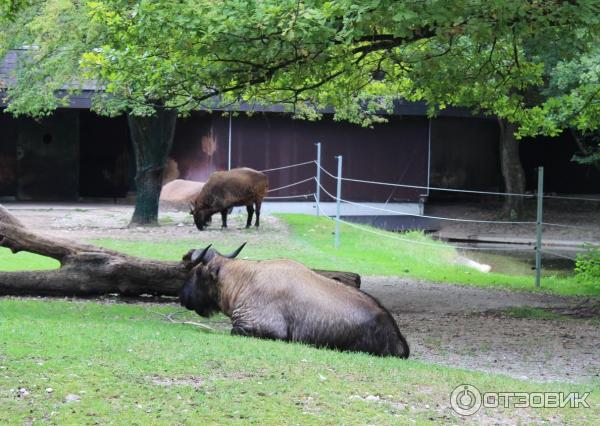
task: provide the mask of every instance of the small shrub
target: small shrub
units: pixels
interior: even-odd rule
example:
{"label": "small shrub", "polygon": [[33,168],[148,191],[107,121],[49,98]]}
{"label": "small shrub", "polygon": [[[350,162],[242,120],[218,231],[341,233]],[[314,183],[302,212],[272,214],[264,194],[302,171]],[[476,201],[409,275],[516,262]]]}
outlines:
{"label": "small shrub", "polygon": [[582,281],[586,282],[599,283],[600,281],[600,248],[588,246],[586,252],[577,256],[575,267],[575,273],[577,278]]}

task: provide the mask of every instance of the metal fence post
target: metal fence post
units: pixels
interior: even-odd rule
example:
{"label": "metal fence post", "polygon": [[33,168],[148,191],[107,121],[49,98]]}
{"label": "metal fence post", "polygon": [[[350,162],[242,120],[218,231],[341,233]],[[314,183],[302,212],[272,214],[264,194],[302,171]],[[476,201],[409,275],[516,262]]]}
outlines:
{"label": "metal fence post", "polygon": [[233,113],[229,112],[228,134],[228,170],[231,170],[232,162],[232,114]]}
{"label": "metal fence post", "polygon": [[340,215],[341,199],[342,193],[341,195],[342,181],[342,162],[343,158],[341,154],[336,157],[338,161],[337,182],[336,208],[336,213],[335,236],[335,249],[339,248],[340,240]]}
{"label": "metal fence post", "polygon": [[316,191],[315,195],[316,203],[316,213],[318,217],[320,214],[320,209],[319,205],[320,201],[320,187],[321,165],[321,144],[322,143],[318,142],[315,144],[317,148],[316,175]]}
{"label": "metal fence post", "polygon": [[542,234],[543,212],[544,171],[544,169],[541,165],[538,169],[538,182],[537,205],[536,234],[536,260],[535,267],[536,269],[535,286],[539,288],[541,283],[541,271],[542,249]]}

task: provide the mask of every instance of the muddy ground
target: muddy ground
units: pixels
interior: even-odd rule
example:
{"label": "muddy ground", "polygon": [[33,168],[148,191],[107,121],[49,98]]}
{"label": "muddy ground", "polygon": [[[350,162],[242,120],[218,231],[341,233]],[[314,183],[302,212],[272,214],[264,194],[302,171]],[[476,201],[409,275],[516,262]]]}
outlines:
{"label": "muddy ground", "polygon": [[[444,365],[504,374],[514,377],[539,381],[561,381],[584,382],[600,377],[600,309],[597,301],[578,298],[504,291],[434,283],[411,279],[392,277],[363,277],[363,289],[381,300],[393,313],[410,344],[413,358]],[[105,238],[152,241],[198,238],[198,231],[194,228],[189,215],[181,212],[161,212],[162,227],[156,228],[125,228],[132,211],[130,207],[110,205],[104,206],[46,206],[6,205],[10,210],[28,226],[40,232],[61,237],[82,240]],[[273,217],[264,217],[262,230],[249,236],[255,242],[267,240],[273,243],[273,237],[284,242],[289,232],[283,223]],[[552,319],[519,318],[506,311],[515,307],[534,307],[565,315]],[[218,217],[211,229],[202,235],[202,239],[218,239],[223,231],[219,230],[220,221]],[[244,218],[239,217],[232,220],[233,227],[225,232],[236,233]],[[174,305],[174,311],[181,308]]]}

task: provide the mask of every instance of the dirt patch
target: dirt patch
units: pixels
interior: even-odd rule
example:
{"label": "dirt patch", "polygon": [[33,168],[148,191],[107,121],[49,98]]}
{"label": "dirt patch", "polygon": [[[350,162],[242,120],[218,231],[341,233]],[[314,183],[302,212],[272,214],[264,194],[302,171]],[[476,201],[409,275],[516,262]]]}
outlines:
{"label": "dirt patch", "polygon": [[160,227],[127,227],[133,212],[133,207],[116,205],[64,206],[38,206],[26,205],[8,205],[8,210],[32,230],[47,235],[81,241],[106,238],[134,241],[169,241],[184,240],[207,241],[226,241],[232,237],[239,237],[242,230],[243,236],[250,243],[258,243],[267,238],[272,245],[274,238],[284,243],[289,234],[287,227],[283,222],[272,216],[261,217],[260,229],[245,229],[246,217],[245,208],[235,208],[232,215],[228,218],[228,229],[222,230],[220,217],[215,216],[211,225],[202,232],[197,230],[188,211],[161,210],[159,216]]}
{"label": "dirt patch", "polygon": [[449,366],[506,374],[513,377],[538,381],[551,381],[556,380],[578,382],[600,377],[600,328],[598,324],[599,317],[556,319],[517,318],[501,312],[505,309],[519,307],[534,307],[547,309],[554,312],[569,312],[589,303],[588,299],[534,293],[514,292],[426,282],[388,277],[364,277],[362,288],[376,297],[391,310],[410,345],[412,358]]}
{"label": "dirt patch", "polygon": [[191,376],[187,377],[180,378],[158,377],[153,377],[148,379],[155,385],[168,387],[177,386],[184,386],[191,387],[197,389],[201,387],[205,383],[205,379],[201,377],[195,376]]}

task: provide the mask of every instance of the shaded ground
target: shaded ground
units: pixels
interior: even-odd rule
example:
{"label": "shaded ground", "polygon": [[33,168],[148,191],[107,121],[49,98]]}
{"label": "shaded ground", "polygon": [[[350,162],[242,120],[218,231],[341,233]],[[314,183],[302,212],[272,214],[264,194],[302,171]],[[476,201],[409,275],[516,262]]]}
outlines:
{"label": "shaded ground", "polygon": [[[543,226],[543,240],[547,242],[570,245],[577,245],[583,242],[591,242],[600,244],[600,198],[596,201],[546,200],[544,204],[543,217],[543,222],[553,224]],[[481,239],[497,238],[522,242],[535,240],[535,224],[527,224],[470,223],[444,220],[439,222],[440,230],[436,233],[440,238]],[[483,199],[479,201],[436,201],[427,203],[425,214],[433,216],[478,220],[506,221],[510,219],[499,216],[503,205],[497,201]],[[526,203],[525,216],[514,221],[535,222],[536,218],[536,205],[534,199],[528,199]]]}
{"label": "shaded ground", "polygon": [[[521,293],[424,282],[419,280],[389,277],[364,277],[363,289],[378,298],[392,311],[412,347],[413,358],[445,365],[502,373],[515,377],[543,381],[553,380],[584,381],[600,376],[600,317],[594,309],[584,318],[558,316],[550,319],[520,318],[505,312],[509,308],[523,306],[541,308],[556,312],[569,313],[583,303],[583,299],[540,294]],[[231,230],[220,231],[220,218],[215,218],[212,227],[200,235],[193,225],[190,217],[187,213],[168,212],[161,214],[161,222],[165,225],[158,228],[126,228],[132,209],[124,206],[95,206],[71,208],[56,206],[44,209],[7,205],[28,227],[48,234],[79,240],[105,238],[156,241],[181,239],[218,240],[223,237],[223,232],[236,233],[244,222],[244,216],[235,217],[230,222]],[[289,235],[285,225],[273,217],[263,217],[261,232],[247,234],[248,239],[256,243],[283,244]]]}

